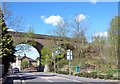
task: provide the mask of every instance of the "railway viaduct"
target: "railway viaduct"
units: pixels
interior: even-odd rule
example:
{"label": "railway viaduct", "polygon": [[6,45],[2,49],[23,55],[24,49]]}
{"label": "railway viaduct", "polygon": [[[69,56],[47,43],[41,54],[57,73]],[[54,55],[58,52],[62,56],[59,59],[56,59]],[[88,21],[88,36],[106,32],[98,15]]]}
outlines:
{"label": "railway viaduct", "polygon": [[[74,52],[75,48],[75,47],[78,42],[78,40],[74,38],[68,38],[55,36],[51,36],[39,34],[36,34],[32,37],[27,38],[29,37],[26,38],[25,35],[27,35],[27,33],[17,32],[9,32],[10,35],[12,35],[14,42],[14,44],[15,46],[19,44],[29,44],[35,48],[36,48],[39,53],[41,59],[41,49],[45,46],[50,47],[48,48],[52,49],[58,46],[58,45],[62,47],[67,51],[69,49],[73,50]],[[40,65],[41,67],[41,62]]]}

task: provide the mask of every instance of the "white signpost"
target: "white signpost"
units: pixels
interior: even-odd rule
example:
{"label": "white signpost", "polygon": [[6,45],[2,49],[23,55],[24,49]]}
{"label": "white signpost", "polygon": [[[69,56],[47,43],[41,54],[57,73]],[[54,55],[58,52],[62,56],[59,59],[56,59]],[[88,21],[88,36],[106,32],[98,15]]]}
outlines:
{"label": "white signpost", "polygon": [[69,60],[69,75],[71,75],[71,60],[73,59],[72,56],[72,50],[68,49],[70,50],[67,50],[67,60]]}

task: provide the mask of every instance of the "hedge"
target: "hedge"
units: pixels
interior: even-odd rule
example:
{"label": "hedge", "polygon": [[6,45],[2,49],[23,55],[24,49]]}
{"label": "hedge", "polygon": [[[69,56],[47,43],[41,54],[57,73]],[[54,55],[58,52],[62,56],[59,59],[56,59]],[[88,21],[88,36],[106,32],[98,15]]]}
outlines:
{"label": "hedge", "polygon": [[112,79],[116,80],[120,79],[120,77],[113,77],[113,75],[111,74],[104,75],[102,74],[98,74],[97,72],[93,72],[89,73],[83,72],[85,73],[79,73],[75,74],[75,76],[84,77],[93,78],[106,79]]}

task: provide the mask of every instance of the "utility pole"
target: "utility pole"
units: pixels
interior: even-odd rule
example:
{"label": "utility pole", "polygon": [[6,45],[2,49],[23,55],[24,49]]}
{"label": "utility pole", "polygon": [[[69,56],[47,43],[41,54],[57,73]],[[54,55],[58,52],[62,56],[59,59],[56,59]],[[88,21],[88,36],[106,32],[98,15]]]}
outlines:
{"label": "utility pole", "polygon": [[70,55],[69,66],[69,75],[71,75],[71,57]]}
{"label": "utility pole", "polygon": [[54,73],[56,73],[56,59],[54,47],[53,46],[52,57],[54,60]]}

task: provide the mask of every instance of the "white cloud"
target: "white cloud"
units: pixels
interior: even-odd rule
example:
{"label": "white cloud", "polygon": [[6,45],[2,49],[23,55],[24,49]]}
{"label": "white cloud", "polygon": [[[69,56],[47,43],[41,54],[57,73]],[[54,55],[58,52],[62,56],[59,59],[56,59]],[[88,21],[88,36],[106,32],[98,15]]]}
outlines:
{"label": "white cloud", "polygon": [[8,31],[16,31],[14,30],[9,28],[9,29],[6,30]]}
{"label": "white cloud", "polygon": [[80,14],[76,16],[75,19],[77,22],[80,22],[86,19],[86,16],[84,14]]}
{"label": "white cloud", "polygon": [[47,17],[44,16],[39,17],[43,20]]}
{"label": "white cloud", "polygon": [[90,0],[91,3],[96,4],[97,2],[97,0]]}
{"label": "white cloud", "polygon": [[51,17],[50,15],[47,19],[45,16],[41,16],[41,19],[47,24],[52,24],[53,26],[57,26],[59,22],[65,23],[64,22],[64,20],[61,16],[57,15],[58,16],[53,15]]}
{"label": "white cloud", "polygon": [[99,32],[92,35],[95,36],[106,37],[108,36],[108,32],[106,31],[104,32]]}

